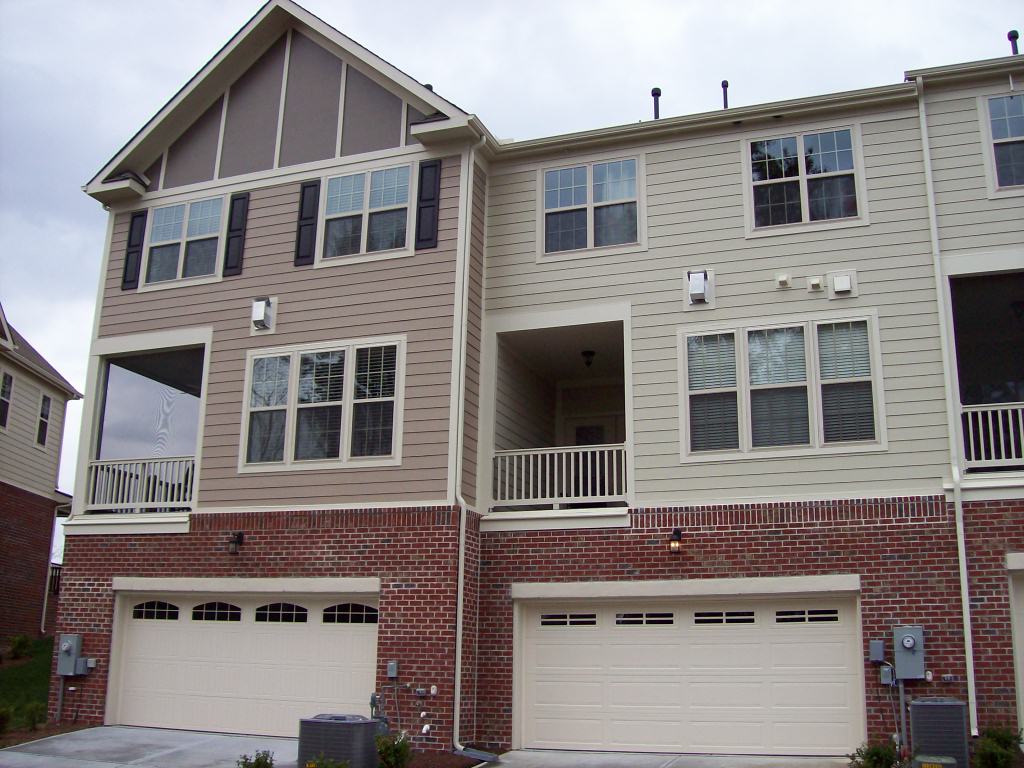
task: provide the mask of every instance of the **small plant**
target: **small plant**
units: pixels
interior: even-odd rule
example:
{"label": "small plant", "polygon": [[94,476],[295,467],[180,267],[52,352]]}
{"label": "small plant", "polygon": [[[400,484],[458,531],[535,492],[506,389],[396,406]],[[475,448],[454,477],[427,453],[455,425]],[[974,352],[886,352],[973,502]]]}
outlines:
{"label": "small plant", "polygon": [[245,754],[241,755],[237,761],[237,768],[273,768],[274,764],[273,756],[273,752],[266,750],[262,750],[257,752],[251,757]]}
{"label": "small plant", "polygon": [[406,768],[411,760],[412,752],[411,743],[405,733],[377,735],[376,742],[380,768]]}
{"label": "small plant", "polygon": [[46,722],[46,705],[40,701],[31,701],[24,704],[20,709],[21,718],[27,729],[34,730],[42,723]]}
{"label": "small plant", "polygon": [[854,753],[847,755],[849,762],[849,768],[900,768],[904,764],[899,759],[895,745],[890,742],[865,743],[856,749]]}
{"label": "small plant", "polygon": [[0,706],[0,734],[7,730],[8,727],[12,718],[12,712],[10,707],[4,706]]}
{"label": "small plant", "polygon": [[305,768],[349,768],[349,761],[340,761],[325,757],[322,752],[320,755],[313,759],[306,762]]}
{"label": "small plant", "polygon": [[10,657],[13,659],[18,659],[29,655],[31,647],[31,641],[26,635],[18,635],[11,638],[10,645]]}
{"label": "small plant", "polygon": [[974,746],[972,764],[973,768],[1012,768],[1017,760],[1021,737],[1021,731],[1008,727],[991,727],[983,730],[979,739]]}

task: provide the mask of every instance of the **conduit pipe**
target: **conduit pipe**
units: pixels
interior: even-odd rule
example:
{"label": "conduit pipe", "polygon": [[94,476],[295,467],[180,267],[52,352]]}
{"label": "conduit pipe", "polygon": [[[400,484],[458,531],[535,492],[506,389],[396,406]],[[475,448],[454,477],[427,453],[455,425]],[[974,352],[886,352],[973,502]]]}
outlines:
{"label": "conduit pipe", "polygon": [[953,386],[953,366],[948,354],[950,338],[946,315],[946,285],[943,275],[932,169],[923,77],[919,75],[916,79],[919,118],[924,166],[929,223],[943,367],[948,428],[947,433],[949,445],[954,504],[958,562],[968,697],[968,711],[972,736],[979,736],[976,694],[976,681],[973,646],[973,628],[971,614],[962,493],[962,475],[960,469],[960,449],[956,427],[959,417],[952,400]]}

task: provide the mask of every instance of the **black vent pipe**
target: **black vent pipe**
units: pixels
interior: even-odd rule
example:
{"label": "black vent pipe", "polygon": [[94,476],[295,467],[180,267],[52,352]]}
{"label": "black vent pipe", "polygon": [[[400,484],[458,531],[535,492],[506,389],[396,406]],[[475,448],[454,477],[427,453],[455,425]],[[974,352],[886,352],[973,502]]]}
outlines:
{"label": "black vent pipe", "polygon": [[728,80],[723,80],[721,83],[723,94],[723,109],[728,109],[728,90],[729,84]]}
{"label": "black vent pipe", "polygon": [[1007,37],[1011,45],[1012,55],[1018,55],[1018,46],[1019,32],[1016,30],[1012,30],[1008,32]]}
{"label": "black vent pipe", "polygon": [[658,86],[651,89],[651,95],[653,99],[654,119],[660,119],[660,113],[659,102],[661,94],[661,90]]}

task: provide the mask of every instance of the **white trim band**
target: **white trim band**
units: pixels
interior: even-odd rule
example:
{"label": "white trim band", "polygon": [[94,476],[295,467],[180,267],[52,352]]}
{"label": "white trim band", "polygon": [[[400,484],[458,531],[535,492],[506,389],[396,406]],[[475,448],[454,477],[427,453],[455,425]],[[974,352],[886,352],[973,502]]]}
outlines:
{"label": "white trim band", "polygon": [[127,514],[123,513],[106,515],[96,514],[85,515],[81,514],[71,516],[64,525],[64,535],[110,535],[188,533],[190,529],[189,514],[186,512],[165,514],[147,513]]}
{"label": "white trim band", "polygon": [[1006,553],[1006,568],[1010,571],[1024,571],[1024,552]]}
{"label": "white trim band", "polygon": [[621,528],[630,526],[629,507],[624,507],[612,508],[509,511],[486,514],[480,521],[480,532],[539,530],[591,528]]}
{"label": "white trim band", "polygon": [[113,577],[112,587],[115,592],[237,593],[368,594],[377,594],[380,590],[380,578],[368,577],[249,578],[133,577]]}

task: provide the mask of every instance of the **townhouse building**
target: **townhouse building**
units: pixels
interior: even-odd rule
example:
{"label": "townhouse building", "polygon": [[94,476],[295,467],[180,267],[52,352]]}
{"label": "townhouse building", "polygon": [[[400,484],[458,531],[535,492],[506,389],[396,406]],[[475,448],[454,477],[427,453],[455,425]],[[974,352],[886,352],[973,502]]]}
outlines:
{"label": "townhouse building", "polygon": [[923,626],[928,678],[907,682],[909,696],[946,695],[968,702],[971,727],[1019,722],[1024,622],[1024,304],[1024,60],[1015,56],[912,72],[895,85],[507,143],[469,114],[288,0],[271,0],[84,188],[110,211],[61,599],[61,631],[80,634],[96,668],[75,680],[75,710],[88,721],[293,736],[299,718],[326,711],[368,713],[370,691],[421,750],[462,746],[837,756],[894,731],[892,693],[868,658],[869,641],[883,639],[891,659],[894,626]]}
{"label": "townhouse building", "polygon": [[72,385],[8,322],[0,305],[0,502],[4,531],[0,544],[0,565],[4,586],[0,601],[0,639],[20,635],[34,637],[54,629],[53,597],[49,596],[50,561],[55,522],[67,510],[71,498],[57,489],[65,415],[67,402],[82,398]]}

